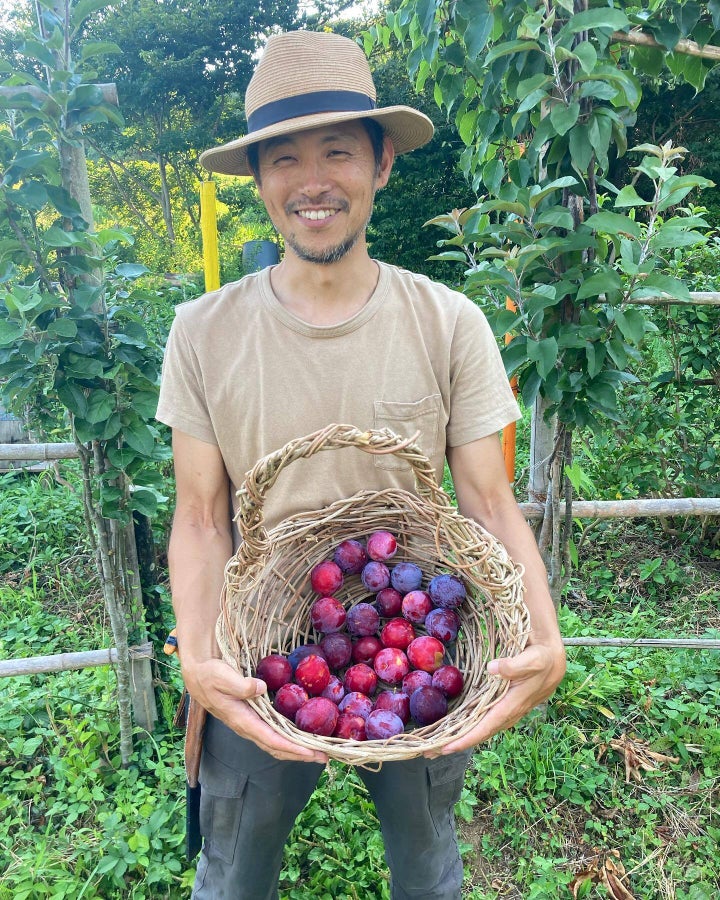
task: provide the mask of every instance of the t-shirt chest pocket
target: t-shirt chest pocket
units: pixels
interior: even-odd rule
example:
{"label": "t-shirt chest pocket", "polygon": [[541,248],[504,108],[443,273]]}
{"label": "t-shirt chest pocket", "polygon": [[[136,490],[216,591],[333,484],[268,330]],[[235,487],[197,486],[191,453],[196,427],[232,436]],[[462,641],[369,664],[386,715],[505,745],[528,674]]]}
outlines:
{"label": "t-shirt chest pocket", "polygon": [[[440,394],[434,394],[413,402],[374,400],[374,427],[378,429],[387,428],[402,437],[411,437],[419,432],[416,442],[427,457],[431,458],[437,453],[440,430],[440,417],[442,406],[442,398]],[[375,466],[384,469],[395,470],[405,468],[407,463],[391,454],[373,456]]]}

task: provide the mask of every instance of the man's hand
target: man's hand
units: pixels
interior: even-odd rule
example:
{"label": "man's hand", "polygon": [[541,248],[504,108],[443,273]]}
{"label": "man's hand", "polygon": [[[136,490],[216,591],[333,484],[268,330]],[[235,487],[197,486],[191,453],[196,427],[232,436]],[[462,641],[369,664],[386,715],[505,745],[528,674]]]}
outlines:
{"label": "man's hand", "polygon": [[327,755],[301,746],[274,732],[246,701],[267,692],[267,685],[260,679],[243,676],[222,660],[212,658],[190,667],[183,668],[183,677],[190,696],[209,712],[241,736],[252,741],[269,754],[278,759],[322,763],[327,763]]}
{"label": "man's hand", "polygon": [[426,754],[434,756],[458,752],[486,741],[495,734],[512,726],[522,719],[526,714],[550,697],[562,679],[565,672],[565,652],[562,644],[552,644],[532,643],[532,638],[524,651],[515,657],[499,658],[488,663],[487,672],[492,677],[499,677],[509,680],[510,686],[504,697],[488,710],[473,729],[461,738],[445,746],[440,753]]}

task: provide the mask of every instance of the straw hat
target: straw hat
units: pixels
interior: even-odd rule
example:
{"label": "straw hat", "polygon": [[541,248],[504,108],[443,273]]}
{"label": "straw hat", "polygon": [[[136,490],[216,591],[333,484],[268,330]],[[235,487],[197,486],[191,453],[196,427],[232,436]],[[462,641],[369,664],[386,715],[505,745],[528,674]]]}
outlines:
{"label": "straw hat", "polygon": [[296,31],[271,36],[246,91],[245,106],[249,134],[219,147],[204,151],[199,161],[210,171],[226,174],[249,175],[247,152],[249,145],[277,136],[351,120],[371,118],[380,123],[398,155],[420,147],[431,139],[434,129],[431,120],[421,112],[406,106],[376,107],[376,92],[368,62],[361,48],[350,39],[331,33]]}

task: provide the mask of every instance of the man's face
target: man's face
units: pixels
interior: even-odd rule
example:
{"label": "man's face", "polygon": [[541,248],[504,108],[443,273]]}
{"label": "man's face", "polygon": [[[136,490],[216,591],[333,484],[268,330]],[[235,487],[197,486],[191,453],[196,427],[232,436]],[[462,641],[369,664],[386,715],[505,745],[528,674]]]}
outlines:
{"label": "man's face", "polygon": [[371,140],[361,122],[349,122],[301,132],[262,142],[259,147],[257,187],[274,225],[285,240],[287,247],[302,260],[323,265],[340,261],[357,246],[364,245],[364,233],[372,211],[375,191],[387,183],[394,155],[391,143],[386,138],[381,164],[376,166]]}

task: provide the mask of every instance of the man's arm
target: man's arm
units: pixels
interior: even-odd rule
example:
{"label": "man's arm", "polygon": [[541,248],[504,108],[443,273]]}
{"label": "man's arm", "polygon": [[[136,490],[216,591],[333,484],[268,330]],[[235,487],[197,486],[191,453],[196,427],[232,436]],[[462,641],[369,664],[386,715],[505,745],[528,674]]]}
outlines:
{"label": "man's arm", "polygon": [[215,626],[219,613],[225,566],[233,551],[229,480],[219,448],[173,429],[173,448],[177,498],[168,554],[172,599],[175,613],[183,679],[192,698],[236,732],[253,741],[276,758],[326,762],[325,755],[304,748],[275,733],[244,700],[265,692],[266,684],[255,678],[242,676],[222,659],[215,637]]}
{"label": "man's arm", "polygon": [[519,509],[507,479],[500,442],[497,434],[448,450],[447,457],[453,479],[460,512],[466,517],[476,521],[503,543],[513,560],[524,567],[525,601],[530,612],[531,630],[526,649],[515,658],[502,658],[489,662],[488,673],[510,680],[510,688],[504,697],[484,715],[476,727],[464,737],[446,746],[442,753],[456,752],[489,739],[492,735],[513,725],[552,694],[565,674],[565,652],[548,586],[547,575],[532,532]]}

